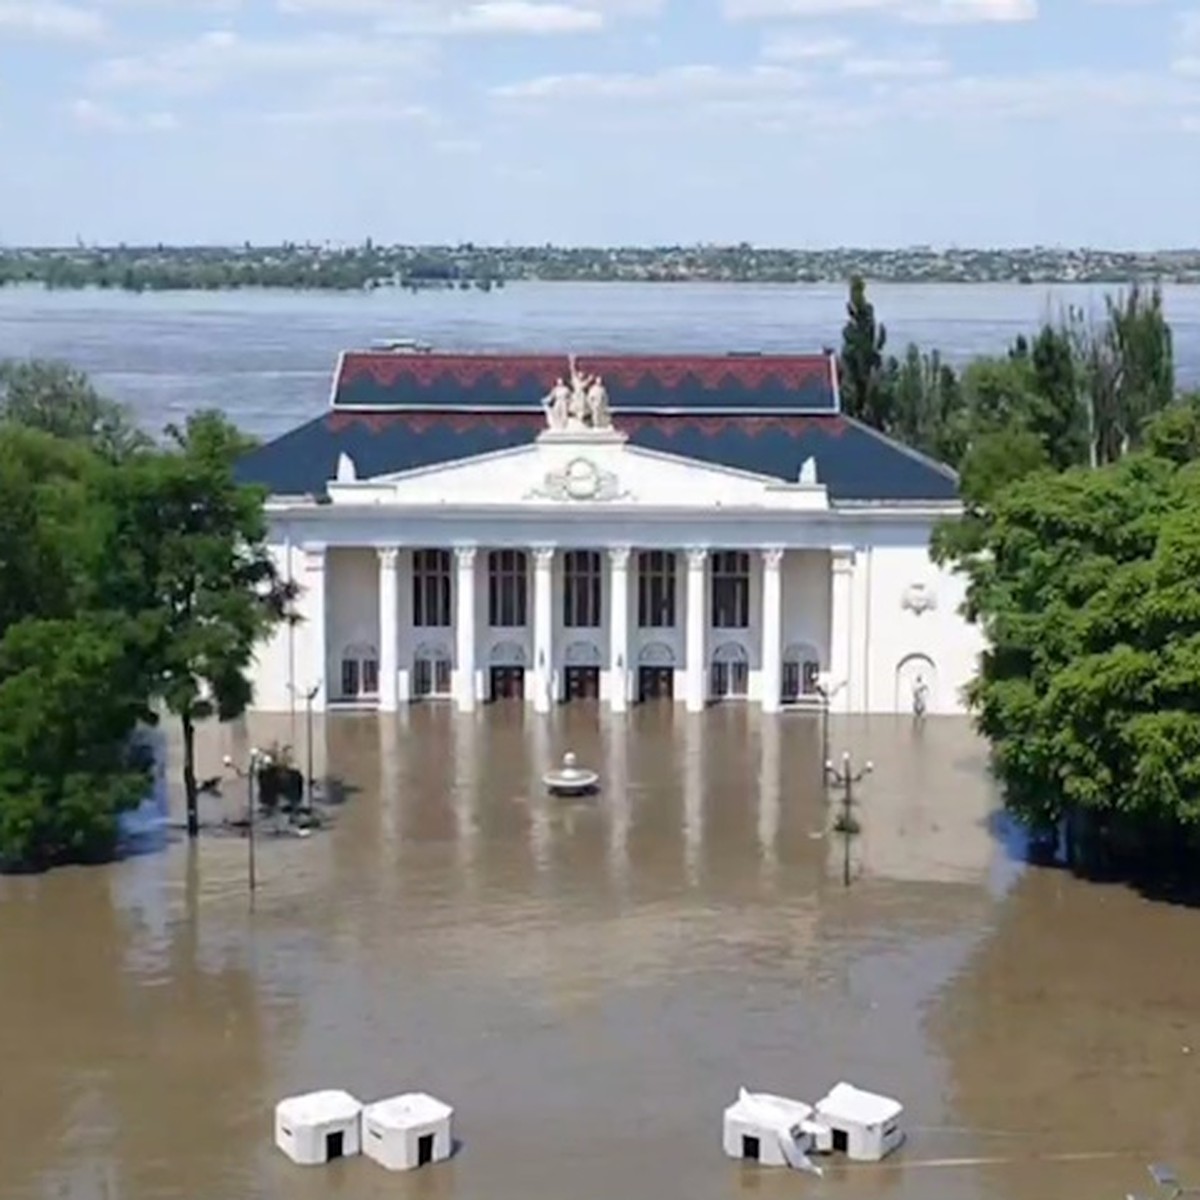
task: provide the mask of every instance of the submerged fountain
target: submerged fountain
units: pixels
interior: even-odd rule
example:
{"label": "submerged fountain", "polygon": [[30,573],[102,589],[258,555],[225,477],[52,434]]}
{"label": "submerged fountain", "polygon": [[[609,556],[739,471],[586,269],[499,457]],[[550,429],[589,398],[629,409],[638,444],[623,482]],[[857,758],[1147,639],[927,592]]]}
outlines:
{"label": "submerged fountain", "polygon": [[577,796],[591,793],[599,783],[599,774],[592,770],[578,767],[575,753],[567,752],[564,756],[560,768],[548,772],[543,775],[543,783],[552,794],[564,796]]}

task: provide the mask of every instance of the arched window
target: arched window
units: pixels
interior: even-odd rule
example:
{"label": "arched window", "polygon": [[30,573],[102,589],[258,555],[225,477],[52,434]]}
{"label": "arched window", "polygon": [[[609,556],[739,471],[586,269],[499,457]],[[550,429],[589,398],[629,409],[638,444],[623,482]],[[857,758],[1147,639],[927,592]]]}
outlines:
{"label": "arched window", "polygon": [[789,644],[784,652],[782,667],[782,700],[786,703],[794,702],[804,697],[814,697],[818,695],[820,667],[819,655],[811,645],[804,643]]}
{"label": "arched window", "polygon": [[676,624],[676,556],[673,551],[639,551],[638,558],[638,628],[672,628]]}
{"label": "arched window", "polygon": [[377,647],[367,644],[355,644],[346,648],[341,658],[341,696],[346,699],[355,699],[363,697],[377,697],[379,693],[379,664]]}
{"label": "arched window", "polygon": [[451,575],[450,552],[444,549],[418,549],[413,552],[413,626],[419,628],[448,628],[451,624]]}
{"label": "arched window", "polygon": [[717,646],[713,654],[711,666],[711,697],[715,700],[734,698],[743,698],[747,695],[749,671],[748,655],[744,646],[737,642],[726,642]]}
{"label": "arched window", "polygon": [[713,554],[711,591],[712,607],[712,627],[726,629],[746,629],[749,624],[750,598],[750,555],[741,551],[721,551]]}
{"label": "arched window", "polygon": [[566,553],[564,560],[563,600],[563,623],[565,628],[593,628],[601,626],[602,582],[600,553],[590,550],[576,550]]}
{"label": "arched window", "polygon": [[448,648],[438,643],[422,643],[417,646],[414,656],[413,680],[412,690],[414,698],[447,697],[451,693],[452,665],[451,655]]}
{"label": "arched window", "polygon": [[518,550],[497,550],[489,553],[488,566],[488,585],[489,625],[494,628],[523,628],[527,622],[528,560],[525,552]]}

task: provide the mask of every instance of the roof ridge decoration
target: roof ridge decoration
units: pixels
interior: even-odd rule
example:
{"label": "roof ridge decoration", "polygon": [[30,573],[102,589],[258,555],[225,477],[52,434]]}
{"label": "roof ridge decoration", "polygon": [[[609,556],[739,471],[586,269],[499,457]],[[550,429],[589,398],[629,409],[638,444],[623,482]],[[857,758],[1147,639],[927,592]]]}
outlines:
{"label": "roof ridge decoration", "polygon": [[[566,356],[570,374],[599,379],[621,393],[616,412],[750,412],[835,414],[838,410],[835,370],[828,354],[696,355],[644,355],[594,354]],[[343,355],[333,394],[333,408],[342,410],[527,411],[564,377],[562,354],[405,354],[353,350]]]}

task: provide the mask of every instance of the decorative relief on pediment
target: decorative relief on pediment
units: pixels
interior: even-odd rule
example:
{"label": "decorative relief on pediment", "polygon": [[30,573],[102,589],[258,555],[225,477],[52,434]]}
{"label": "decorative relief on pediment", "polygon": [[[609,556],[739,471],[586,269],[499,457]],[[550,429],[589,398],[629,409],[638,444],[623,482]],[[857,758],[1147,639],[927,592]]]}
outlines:
{"label": "decorative relief on pediment", "polygon": [[630,493],[622,490],[617,476],[612,472],[603,470],[586,457],[577,457],[569,462],[561,471],[547,472],[541,486],[528,493],[526,499],[548,499],[562,501],[611,501],[631,498]]}
{"label": "decorative relief on pediment", "polygon": [[924,612],[935,610],[937,606],[937,594],[931,586],[922,582],[914,582],[907,586],[901,596],[901,607],[920,617]]}

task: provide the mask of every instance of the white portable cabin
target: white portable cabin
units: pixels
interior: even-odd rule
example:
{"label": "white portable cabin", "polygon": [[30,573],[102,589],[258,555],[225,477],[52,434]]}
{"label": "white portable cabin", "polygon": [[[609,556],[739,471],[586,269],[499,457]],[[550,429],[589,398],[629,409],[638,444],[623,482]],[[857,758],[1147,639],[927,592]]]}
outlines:
{"label": "white portable cabin", "polygon": [[382,1100],[365,1107],[363,1111],[363,1154],[391,1170],[409,1170],[449,1159],[453,1150],[452,1130],[453,1108],[425,1093],[411,1093]]}
{"label": "white portable cabin", "polygon": [[298,1165],[321,1165],[341,1158],[360,1154],[361,1145],[361,1103],[348,1093],[340,1090],[326,1090],[282,1099],[275,1108],[275,1139],[277,1147]]}
{"label": "white portable cabin", "polygon": [[845,1153],[850,1160],[873,1162],[881,1160],[900,1146],[905,1138],[900,1124],[903,1108],[896,1100],[861,1090],[845,1082],[839,1082],[816,1106],[816,1121],[827,1126],[831,1135],[831,1150]]}
{"label": "white portable cabin", "polygon": [[723,1148],[728,1157],[773,1166],[786,1166],[810,1171],[819,1175],[821,1171],[808,1160],[808,1153],[814,1146],[814,1128],[811,1122],[813,1110],[807,1103],[765,1093],[751,1093],[741,1087],[738,1099],[725,1110],[723,1124]]}

